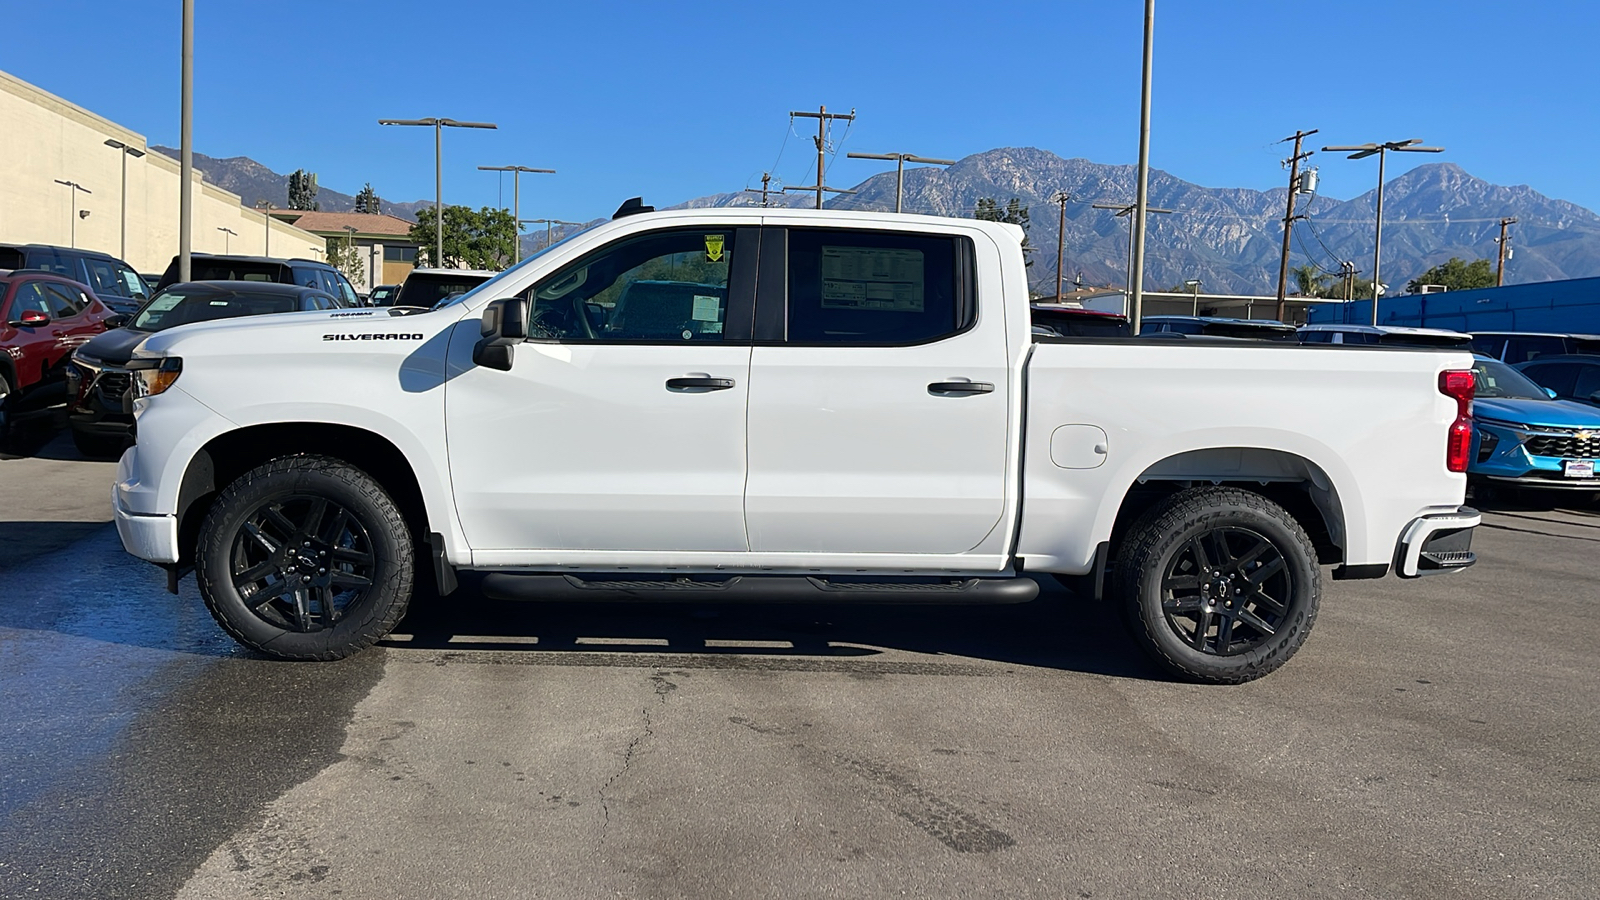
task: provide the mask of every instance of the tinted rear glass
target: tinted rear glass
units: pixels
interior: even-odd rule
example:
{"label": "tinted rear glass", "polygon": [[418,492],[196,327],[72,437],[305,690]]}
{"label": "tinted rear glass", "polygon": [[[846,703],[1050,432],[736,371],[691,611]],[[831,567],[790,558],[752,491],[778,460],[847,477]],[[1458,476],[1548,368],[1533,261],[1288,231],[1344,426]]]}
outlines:
{"label": "tinted rear glass", "polygon": [[278,282],[284,270],[283,266],[271,263],[258,263],[234,261],[204,260],[194,262],[191,268],[191,281],[241,281]]}
{"label": "tinted rear glass", "polygon": [[445,273],[420,273],[412,272],[402,285],[392,305],[430,308],[453,293],[469,291],[488,279],[482,276],[460,275]]}
{"label": "tinted rear glass", "polygon": [[133,328],[151,331],[158,331],[190,323],[237,317],[289,312],[299,309],[299,299],[293,295],[271,294],[219,294],[211,292],[189,293],[165,291],[154,298],[139,312],[132,323]]}

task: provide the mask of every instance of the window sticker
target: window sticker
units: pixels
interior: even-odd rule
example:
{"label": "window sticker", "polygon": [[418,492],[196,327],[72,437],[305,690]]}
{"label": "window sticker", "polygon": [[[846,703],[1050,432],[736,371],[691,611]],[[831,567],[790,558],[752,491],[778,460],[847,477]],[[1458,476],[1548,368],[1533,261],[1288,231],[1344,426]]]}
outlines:
{"label": "window sticker", "polygon": [[148,310],[152,312],[163,312],[171,310],[175,307],[184,299],[183,295],[176,293],[167,293],[158,297],[150,303]]}
{"label": "window sticker", "polygon": [[704,239],[707,262],[719,262],[723,260],[724,252],[725,236],[721,234],[707,234]]}
{"label": "window sticker", "polygon": [[694,295],[691,316],[693,320],[703,322],[718,322],[720,318],[720,300],[717,296]]}
{"label": "window sticker", "polygon": [[851,309],[920,313],[924,311],[924,254],[917,250],[822,246],[820,267],[822,308]]}
{"label": "window sticker", "polygon": [[707,322],[700,327],[700,334],[721,334],[723,331],[723,323],[719,322]]}

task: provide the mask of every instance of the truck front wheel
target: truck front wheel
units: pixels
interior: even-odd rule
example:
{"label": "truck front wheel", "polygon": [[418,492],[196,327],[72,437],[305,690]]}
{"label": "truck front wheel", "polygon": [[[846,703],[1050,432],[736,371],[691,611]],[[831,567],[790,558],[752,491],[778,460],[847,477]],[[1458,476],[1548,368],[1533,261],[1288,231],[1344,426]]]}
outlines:
{"label": "truck front wheel", "polygon": [[209,610],[224,629],[242,644],[268,656],[289,660],[334,660],[363,649],[388,634],[406,611],[413,585],[413,545],[404,520],[390,496],[367,474],[343,461],[321,456],[297,456],[275,459],[239,477],[222,492],[201,526],[195,564],[198,585]]}
{"label": "truck front wheel", "polygon": [[1288,660],[1305,640],[1315,620],[1321,593],[1321,578],[1314,546],[1290,513],[1261,495],[1233,488],[1205,487],[1183,490],[1143,515],[1126,536],[1116,570],[1116,582],[1134,638],[1158,664],[1180,678],[1198,683],[1237,684],[1267,675]]}

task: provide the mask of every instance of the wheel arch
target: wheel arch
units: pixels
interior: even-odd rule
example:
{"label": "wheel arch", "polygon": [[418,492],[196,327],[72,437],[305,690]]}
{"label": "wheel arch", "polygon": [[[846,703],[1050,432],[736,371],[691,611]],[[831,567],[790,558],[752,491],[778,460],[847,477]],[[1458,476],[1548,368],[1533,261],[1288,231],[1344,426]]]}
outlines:
{"label": "wheel arch", "polygon": [[1122,491],[1108,532],[1102,530],[1114,551],[1122,537],[1141,515],[1163,499],[1187,487],[1208,484],[1237,487],[1263,496],[1283,507],[1311,537],[1322,565],[1342,563],[1349,543],[1346,497],[1342,497],[1334,480],[1323,466],[1301,454],[1276,448],[1235,446],[1194,449],[1173,453],[1145,467]]}
{"label": "wheel arch", "polygon": [[306,454],[330,456],[345,461],[372,476],[396,502],[419,547],[428,545],[431,521],[417,475],[403,452],[390,440],[374,432],[347,425],[312,422],[256,424],[215,435],[191,457],[181,480],[176,507],[180,560],[186,563],[192,560],[202,520],[219,493],[241,475],[274,458]]}

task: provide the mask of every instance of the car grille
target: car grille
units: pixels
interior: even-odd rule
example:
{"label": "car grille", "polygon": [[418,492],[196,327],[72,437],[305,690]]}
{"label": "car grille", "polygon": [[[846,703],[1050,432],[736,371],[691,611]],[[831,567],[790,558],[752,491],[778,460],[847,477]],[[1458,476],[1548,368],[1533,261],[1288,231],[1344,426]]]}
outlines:
{"label": "car grille", "polygon": [[96,385],[101,394],[104,401],[120,405],[123,397],[128,391],[131,386],[131,377],[129,373],[109,370],[102,373]]}
{"label": "car grille", "polygon": [[1530,455],[1548,457],[1588,459],[1600,458],[1600,429],[1589,431],[1547,428],[1528,436],[1523,444]]}

